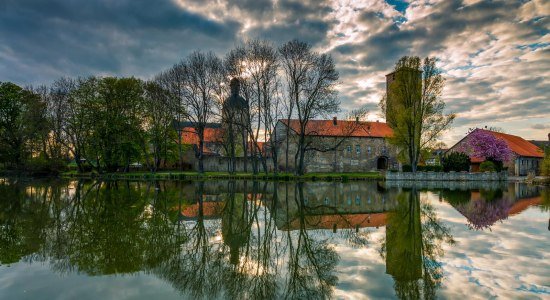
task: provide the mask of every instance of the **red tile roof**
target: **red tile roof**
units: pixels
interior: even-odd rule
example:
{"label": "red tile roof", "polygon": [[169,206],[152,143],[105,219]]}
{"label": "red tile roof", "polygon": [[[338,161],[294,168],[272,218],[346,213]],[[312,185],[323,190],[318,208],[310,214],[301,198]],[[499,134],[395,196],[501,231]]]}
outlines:
{"label": "red tile roof", "polygon": [[[212,143],[221,142],[223,137],[223,133],[224,133],[222,128],[205,128],[204,135],[204,143]],[[181,132],[182,140],[182,144],[194,144],[198,145],[199,139],[194,127],[184,127]]]}
{"label": "red tile roof", "polygon": [[532,143],[518,136],[496,132],[482,129],[478,129],[487,132],[491,134],[495,137],[505,141],[510,149],[515,153],[520,156],[532,157],[536,157],[543,158],[545,153],[538,147]]}
{"label": "red tile roof", "polygon": [[[393,131],[386,123],[380,122],[362,122],[337,120],[336,125],[334,125],[333,120],[310,120],[306,127],[306,135],[325,136],[335,136],[342,137],[346,136],[357,137],[390,137],[393,135]],[[295,119],[290,119],[290,128],[298,133],[300,129],[299,121]],[[283,124],[287,125],[288,120],[280,120]]]}

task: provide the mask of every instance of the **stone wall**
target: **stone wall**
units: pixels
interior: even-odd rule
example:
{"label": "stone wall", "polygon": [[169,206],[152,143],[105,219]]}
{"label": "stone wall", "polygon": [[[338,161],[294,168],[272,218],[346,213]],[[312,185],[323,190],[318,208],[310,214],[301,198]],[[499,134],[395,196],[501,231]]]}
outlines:
{"label": "stone wall", "polygon": [[[206,156],[203,160],[204,170],[207,172],[228,172],[230,160],[229,157],[215,156]],[[249,158],[246,160],[247,164],[247,172],[252,172],[254,164],[257,163],[258,169],[260,173],[264,171],[262,164],[259,158],[258,158],[255,163],[253,158]],[[236,172],[245,172],[244,168],[245,162],[245,158],[239,156],[236,160]],[[267,157],[267,164],[268,170],[270,173],[273,169],[273,163],[271,159]],[[195,159],[193,166],[194,170],[198,170],[198,160]]]}
{"label": "stone wall", "polygon": [[507,172],[489,172],[481,173],[459,172],[449,172],[418,172],[414,173],[410,172],[386,172],[386,180],[391,181],[503,181],[507,180],[508,175]]}

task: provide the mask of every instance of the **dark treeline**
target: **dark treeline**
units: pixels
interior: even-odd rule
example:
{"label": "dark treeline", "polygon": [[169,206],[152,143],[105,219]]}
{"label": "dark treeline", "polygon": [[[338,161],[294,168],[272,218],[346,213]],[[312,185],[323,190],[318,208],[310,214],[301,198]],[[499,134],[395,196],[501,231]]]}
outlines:
{"label": "dark treeline", "polygon": [[[246,101],[244,121],[239,124],[244,143],[242,156],[255,158],[258,162],[252,172],[268,171],[266,156],[271,157],[270,164],[278,165],[275,125],[279,119],[298,119],[301,127],[305,128],[309,120],[335,113],[340,109],[335,90],[338,74],[331,56],[314,52],[309,44],[294,40],[278,47],[266,41],[252,40],[229,51],[223,59],[210,52],[193,52],[172,67],[147,80],[134,78],[98,77],[59,78],[49,86],[29,87],[23,88],[8,82],[0,82],[0,162],[6,170],[41,172],[59,172],[71,166],[81,172],[89,171],[104,172],[127,171],[135,164],[142,165],[152,172],[165,168],[183,168],[183,154],[186,150],[177,125],[186,122],[193,125],[199,141],[195,149],[195,157],[201,162],[204,155],[205,128],[209,122],[224,122],[223,103],[230,95],[230,79],[239,78],[240,94]],[[289,155],[302,163],[308,140],[300,137],[297,152]],[[266,141],[266,150],[262,150],[258,141]],[[200,162],[199,171],[204,171]]]}

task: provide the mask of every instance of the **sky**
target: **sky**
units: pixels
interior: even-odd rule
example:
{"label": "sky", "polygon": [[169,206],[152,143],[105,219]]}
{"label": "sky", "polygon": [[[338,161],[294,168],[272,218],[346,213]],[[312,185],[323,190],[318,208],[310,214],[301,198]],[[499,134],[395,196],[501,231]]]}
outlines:
{"label": "sky", "polygon": [[316,51],[331,54],[340,73],[339,98],[342,104],[342,117],[351,109],[365,105],[369,108],[369,120],[383,120],[377,104],[385,92],[385,74],[391,72],[397,60],[404,55],[435,56],[447,81],[442,96],[447,104],[446,111],[459,114],[452,128],[441,138],[450,146],[463,137],[469,128],[491,126],[528,139],[546,140],[550,129],[550,1],[536,0],[511,1],[447,0],[363,0],[245,0],[241,1],[165,0],[152,1],[148,0],[1,0],[0,5],[0,81],[10,81],[23,86],[49,84],[62,76],[134,76],[147,79],[170,67],[195,50],[212,51],[222,57],[231,49],[245,40],[257,38],[269,40],[277,46],[294,38],[311,43]]}

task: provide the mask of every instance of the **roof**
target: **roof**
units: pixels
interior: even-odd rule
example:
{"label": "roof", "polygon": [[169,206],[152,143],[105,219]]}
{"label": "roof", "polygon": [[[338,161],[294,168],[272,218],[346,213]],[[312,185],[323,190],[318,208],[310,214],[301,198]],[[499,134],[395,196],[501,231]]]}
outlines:
{"label": "roof", "polygon": [[[380,122],[362,122],[337,120],[334,126],[334,120],[311,120],[307,122],[306,131],[306,135],[315,136],[353,137],[377,137],[384,138],[393,136],[393,131],[386,123]],[[299,120],[291,118],[289,127],[294,131],[298,133],[300,130]],[[287,125],[289,120],[280,120],[283,124]]]}
{"label": "roof", "polygon": [[[471,132],[450,148],[447,152],[452,150],[468,137],[472,133],[478,130],[489,133],[495,137],[504,141],[510,149],[514,153],[518,156],[544,158],[544,152],[538,147],[534,144],[518,136],[478,128]],[[485,161],[485,158],[475,157],[471,157],[471,163],[479,163]]]}
{"label": "roof", "polygon": [[478,129],[491,134],[495,137],[505,141],[510,149],[515,153],[520,156],[533,157],[538,157],[543,158],[544,154],[542,150],[538,147],[532,143],[518,136],[497,132],[492,131],[483,129]]}
{"label": "roof", "polygon": [[[206,127],[204,133],[204,143],[212,143],[221,142],[224,133],[222,128],[216,128]],[[181,132],[182,140],[182,144],[199,144],[199,139],[194,127],[184,127]]]}

